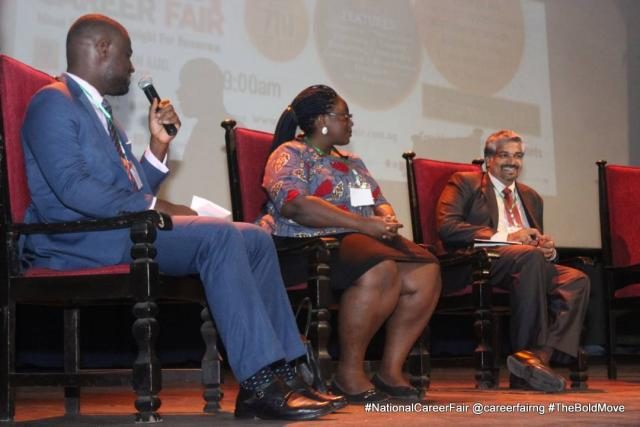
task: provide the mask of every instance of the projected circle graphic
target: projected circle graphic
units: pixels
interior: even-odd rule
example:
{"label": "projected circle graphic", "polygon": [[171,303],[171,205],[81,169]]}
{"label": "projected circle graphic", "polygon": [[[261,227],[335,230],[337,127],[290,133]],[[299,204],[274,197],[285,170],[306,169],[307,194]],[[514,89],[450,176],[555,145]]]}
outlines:
{"label": "projected circle graphic", "polygon": [[397,104],[407,97],[416,83],[421,67],[421,47],[411,5],[409,0],[388,1],[384,0],[325,0],[317,2],[316,7],[314,29],[319,57],[329,77],[348,102],[355,102],[370,110],[385,110]]}
{"label": "projected circle graphic", "polygon": [[466,92],[484,95],[493,95],[512,80],[518,69],[523,55],[524,37],[524,19],[520,2],[515,0],[421,0],[415,3],[417,21],[420,25],[421,38],[431,60],[437,69],[451,84]]}
{"label": "projected circle graphic", "polygon": [[245,27],[251,42],[265,57],[273,61],[284,62],[293,59],[301,53],[307,42],[309,31],[309,21],[306,8],[302,0],[247,0],[245,8]]}

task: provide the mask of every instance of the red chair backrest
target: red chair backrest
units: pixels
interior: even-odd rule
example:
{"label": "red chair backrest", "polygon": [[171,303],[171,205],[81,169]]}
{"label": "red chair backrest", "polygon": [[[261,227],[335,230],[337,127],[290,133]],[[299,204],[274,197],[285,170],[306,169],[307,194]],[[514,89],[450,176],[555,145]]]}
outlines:
{"label": "red chair backrest", "polygon": [[436,219],[436,206],[439,198],[446,184],[451,176],[456,172],[473,171],[480,171],[482,167],[478,164],[448,162],[417,158],[413,160],[413,169],[415,177],[416,188],[416,192],[422,236],[422,243],[438,247],[440,241],[437,230]]}
{"label": "red chair backrest", "polygon": [[262,182],[265,166],[270,153],[270,148],[272,144],[273,134],[266,132],[243,128],[235,128],[235,140],[236,156],[238,168],[238,175],[240,190],[240,196],[242,207],[241,212],[242,218],[237,219],[247,222],[252,222],[257,219],[268,197],[262,186]]}
{"label": "red chair backrest", "polygon": [[611,260],[613,266],[624,266],[640,264],[640,228],[637,221],[640,216],[640,167],[606,165],[607,204],[609,213],[609,229],[611,237]]}
{"label": "red chair backrest", "polygon": [[54,81],[54,77],[33,68],[5,55],[0,55],[0,107],[3,137],[5,151],[7,180],[9,195],[9,202],[11,210],[11,218],[14,223],[19,223],[23,221],[25,211],[30,202],[30,193],[28,187],[20,132],[28,104],[32,96],[42,87]]}

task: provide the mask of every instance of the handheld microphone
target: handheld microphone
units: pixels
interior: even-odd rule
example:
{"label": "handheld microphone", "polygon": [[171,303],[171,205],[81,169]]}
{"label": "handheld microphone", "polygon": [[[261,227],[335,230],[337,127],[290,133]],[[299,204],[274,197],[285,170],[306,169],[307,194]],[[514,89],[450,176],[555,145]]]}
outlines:
{"label": "handheld microphone", "polygon": [[[151,104],[154,99],[161,100],[158,94],[153,85],[152,78],[148,76],[144,76],[139,80],[138,85],[143,91],[148,99]],[[177,127],[173,124],[162,124],[168,134],[171,136],[175,136],[177,133]]]}

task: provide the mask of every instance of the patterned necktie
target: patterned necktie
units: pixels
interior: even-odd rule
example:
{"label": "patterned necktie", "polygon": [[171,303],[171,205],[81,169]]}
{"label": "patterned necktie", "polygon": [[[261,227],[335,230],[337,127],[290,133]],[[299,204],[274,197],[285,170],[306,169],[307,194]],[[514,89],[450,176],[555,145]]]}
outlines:
{"label": "patterned necktie", "polygon": [[504,201],[505,211],[507,219],[509,226],[523,228],[523,224],[518,207],[514,200],[512,196],[512,191],[507,187],[505,187],[502,192],[504,196]]}
{"label": "patterned necktie", "polygon": [[113,114],[111,106],[106,99],[103,99],[102,106],[109,115],[111,117],[107,117],[107,126],[109,134],[114,144],[115,148],[119,155],[124,168],[127,173],[129,179],[136,187],[136,183],[131,170],[132,166],[128,160],[125,153],[124,148],[120,142],[118,134],[113,122]]}

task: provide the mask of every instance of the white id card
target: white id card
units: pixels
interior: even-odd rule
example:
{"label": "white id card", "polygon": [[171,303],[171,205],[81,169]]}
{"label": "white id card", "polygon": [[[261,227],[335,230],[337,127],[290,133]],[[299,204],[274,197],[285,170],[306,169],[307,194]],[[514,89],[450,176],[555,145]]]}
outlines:
{"label": "white id card", "polygon": [[129,162],[131,174],[135,182],[136,187],[138,191],[142,189],[143,185],[141,178],[139,175],[135,166],[132,162]]}
{"label": "white id card", "polygon": [[371,188],[366,188],[350,187],[350,202],[353,207],[365,206],[369,206],[374,204],[374,200],[372,194]]}

